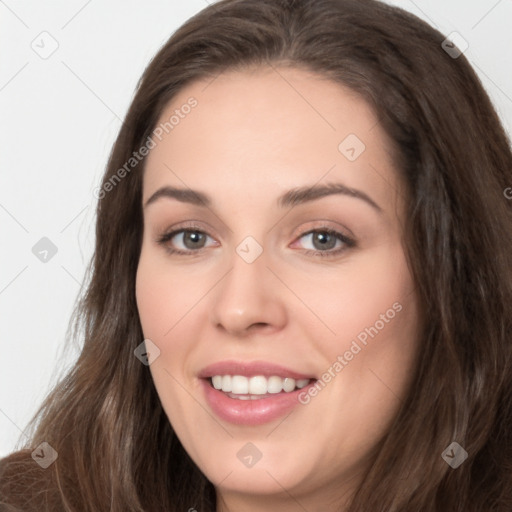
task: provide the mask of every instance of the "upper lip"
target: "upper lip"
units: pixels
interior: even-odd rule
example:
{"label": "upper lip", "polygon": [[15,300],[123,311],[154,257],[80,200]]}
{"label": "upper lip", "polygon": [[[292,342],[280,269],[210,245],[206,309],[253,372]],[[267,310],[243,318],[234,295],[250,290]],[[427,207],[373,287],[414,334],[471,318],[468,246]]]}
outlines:
{"label": "upper lip", "polygon": [[214,363],[207,366],[200,371],[198,375],[201,378],[209,378],[218,375],[237,375],[249,377],[261,375],[267,377],[274,376],[278,376],[282,378],[290,377],[296,379],[307,379],[316,378],[312,375],[307,375],[280,365],[265,361],[239,361],[229,360]]}

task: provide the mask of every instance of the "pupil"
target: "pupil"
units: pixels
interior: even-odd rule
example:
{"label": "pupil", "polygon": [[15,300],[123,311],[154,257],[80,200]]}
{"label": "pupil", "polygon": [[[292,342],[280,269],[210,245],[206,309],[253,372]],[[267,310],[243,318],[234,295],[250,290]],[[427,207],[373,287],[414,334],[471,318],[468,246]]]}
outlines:
{"label": "pupil", "polygon": [[[328,233],[322,232],[318,232],[314,238],[314,243],[319,240],[320,244],[320,248],[334,248],[334,247],[336,240]],[[331,242],[329,245],[329,237]]]}
{"label": "pupil", "polygon": [[189,232],[185,233],[185,246],[188,239],[191,243],[193,249],[197,244],[198,246],[197,242],[201,242],[201,238],[204,237],[202,233],[197,232],[193,231],[195,232]]}

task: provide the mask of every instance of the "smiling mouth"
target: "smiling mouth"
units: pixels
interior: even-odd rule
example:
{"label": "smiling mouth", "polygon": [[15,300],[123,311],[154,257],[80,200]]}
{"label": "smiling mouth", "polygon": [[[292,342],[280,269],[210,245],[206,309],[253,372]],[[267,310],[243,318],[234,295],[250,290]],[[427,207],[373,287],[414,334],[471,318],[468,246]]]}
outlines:
{"label": "smiling mouth", "polygon": [[273,376],[267,377],[262,375],[258,375],[250,377],[239,375],[216,375],[206,379],[212,388],[222,392],[227,396],[234,399],[245,400],[257,400],[295,392],[307,386],[317,379],[296,379],[289,377],[284,378],[277,376]]}
{"label": "smiling mouth", "polygon": [[[305,393],[318,382],[316,378],[306,374],[302,374],[275,366],[272,370],[266,365],[260,369],[249,369],[243,366],[232,364],[230,374],[228,368],[219,368],[203,370],[200,379],[207,405],[217,417],[232,424],[243,426],[255,426],[262,425],[275,420],[289,413],[301,403],[300,396]],[[273,371],[280,372],[281,376],[275,375]],[[295,373],[294,377],[288,376]]]}

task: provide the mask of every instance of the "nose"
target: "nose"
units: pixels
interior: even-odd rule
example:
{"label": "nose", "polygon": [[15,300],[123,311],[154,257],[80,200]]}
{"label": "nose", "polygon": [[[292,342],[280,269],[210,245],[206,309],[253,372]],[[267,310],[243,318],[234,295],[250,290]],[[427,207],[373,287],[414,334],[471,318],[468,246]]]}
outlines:
{"label": "nose", "polygon": [[238,338],[244,338],[255,332],[270,333],[278,331],[286,324],[286,310],[285,306],[286,292],[285,287],[276,277],[274,272],[269,269],[265,251],[252,263],[248,263],[236,253],[233,255],[231,268],[214,289],[211,297],[212,305],[210,319],[215,328]]}

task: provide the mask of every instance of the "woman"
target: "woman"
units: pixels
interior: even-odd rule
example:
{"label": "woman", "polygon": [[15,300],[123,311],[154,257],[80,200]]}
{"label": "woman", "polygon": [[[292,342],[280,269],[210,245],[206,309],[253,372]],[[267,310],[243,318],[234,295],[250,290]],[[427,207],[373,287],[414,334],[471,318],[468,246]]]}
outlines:
{"label": "woman", "polygon": [[512,185],[512,155],[506,135],[484,90],[464,57],[446,50],[445,37],[407,12],[373,1],[331,0],[304,1],[223,0],[195,15],[173,35],[145,71],[108,163],[98,197],[96,244],[90,283],[78,313],[85,333],[84,348],[75,366],[42,405],[31,444],[2,461],[1,489],[3,502],[23,510],[198,511],[259,510],[386,511],[512,511],[512,343],[512,213],[506,190]]}

